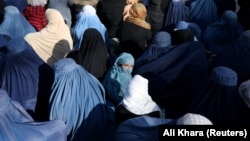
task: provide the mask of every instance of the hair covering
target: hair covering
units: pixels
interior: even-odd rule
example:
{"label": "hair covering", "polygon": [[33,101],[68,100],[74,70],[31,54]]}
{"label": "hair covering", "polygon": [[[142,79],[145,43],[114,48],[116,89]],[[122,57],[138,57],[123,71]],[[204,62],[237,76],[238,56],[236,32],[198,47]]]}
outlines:
{"label": "hair covering", "polygon": [[174,30],[191,29],[189,30],[193,31],[194,34],[198,41],[199,40],[201,39],[202,31],[201,29],[196,23],[183,21],[179,21],[176,25]]}
{"label": "hair covering", "polygon": [[203,90],[206,81],[208,76],[207,67],[207,61],[206,56],[203,45],[199,42],[193,42],[187,42],[172,48],[166,53],[153,60],[147,61],[141,66],[136,69],[132,74],[139,74],[148,79],[149,83],[149,93],[153,100],[160,106],[165,109],[166,117],[171,118],[176,118],[182,116],[186,112],[196,96]]}
{"label": "hair covering", "polygon": [[16,7],[19,11],[21,13],[23,13],[23,11],[28,4],[27,0],[4,0],[5,4],[5,6],[12,6]]}
{"label": "hair covering", "polygon": [[153,101],[151,97],[148,93],[148,80],[145,78],[139,75],[135,75],[129,83],[127,87],[127,90],[120,104],[126,108],[129,111],[134,114],[138,115],[142,115],[157,111],[161,112],[161,110],[159,106]]}
{"label": "hair covering", "polygon": [[212,72],[209,80],[206,89],[204,89],[204,93],[201,93],[201,94],[193,104],[193,108],[191,108],[191,112],[203,115],[211,120],[214,125],[233,125],[238,122],[236,118],[234,118],[238,115],[235,115],[239,109],[238,108],[239,98],[238,94],[237,79],[237,73],[233,70],[230,68],[223,66],[219,66],[214,68]]}
{"label": "hair covering", "polygon": [[120,124],[121,125],[117,128],[115,136],[116,136],[116,141],[154,141],[159,140],[160,136],[159,131],[159,126],[168,124],[172,121],[170,119],[158,118],[156,118],[148,116],[141,116],[135,118],[129,119]]}
{"label": "hair covering", "polygon": [[217,8],[215,3],[214,0],[196,0],[192,2],[191,1],[190,8],[190,22],[193,22],[197,24],[201,27],[202,30],[208,25],[218,20]]}
{"label": "hair covering", "polygon": [[108,54],[106,49],[105,44],[102,37],[100,33],[97,29],[93,28],[88,28],[83,34],[83,40],[82,40],[80,45],[81,45],[80,49],[73,52],[68,55],[68,57],[73,58],[76,62],[77,63],[81,65],[89,72],[100,80],[102,80],[107,70]]}
{"label": "hair covering", "polygon": [[9,141],[24,141],[22,140],[29,141],[49,141],[53,140],[62,141],[66,141],[67,137],[65,124],[60,120],[56,120],[44,122],[35,122],[32,118],[18,102],[11,99],[8,94],[4,89],[0,89],[0,121],[0,131],[1,133],[0,140]]}
{"label": "hair covering", "polygon": [[132,71],[132,69],[130,73],[122,69],[121,65],[124,64],[129,64],[134,66],[134,57],[129,53],[124,52],[117,57],[113,65],[106,74],[105,78],[102,82],[103,85],[107,92],[107,95],[109,99],[113,104],[117,105],[122,99],[125,93],[130,80],[132,79],[132,74],[131,76]]}
{"label": "hair covering", "polygon": [[218,55],[219,54],[223,51],[225,50],[225,45],[230,43],[238,38],[244,30],[242,26],[240,24],[237,19],[237,15],[234,11],[228,10],[224,12],[220,20],[213,23],[207,26],[208,27],[204,30],[203,35],[202,41],[205,45],[207,50],[208,50]]}
{"label": "hair covering", "polygon": [[222,51],[220,55],[218,55],[216,60],[214,61],[213,66],[213,67],[218,66],[226,66],[233,69],[233,70],[237,72],[238,76],[238,84],[242,83],[244,81],[248,80],[250,77],[250,68],[248,60],[250,59],[250,30],[249,30],[242,32],[242,33],[239,38],[229,44],[226,45],[224,50]]}
{"label": "hair covering", "polygon": [[176,24],[180,21],[188,21],[189,19],[189,15],[190,11],[188,7],[186,7],[183,1],[184,0],[171,0],[168,5],[168,7],[165,11],[165,15],[164,28],[168,28],[168,26],[171,26]]}
{"label": "hair covering", "polygon": [[85,5],[82,10],[83,11],[79,12],[77,21],[76,22],[76,23],[72,29],[72,35],[74,43],[74,49],[78,50],[79,49],[80,49],[83,38],[84,32],[89,28],[93,28],[97,29],[100,33],[102,37],[104,42],[105,42],[107,48],[109,47],[108,40],[107,30],[103,23],[100,20],[96,13],[96,10],[93,6],[89,5]]}
{"label": "hair covering", "polygon": [[150,44],[149,45],[143,53],[137,58],[135,62],[134,69],[138,68],[143,65],[144,65],[144,63],[149,61],[157,59],[158,57],[167,52],[168,52],[168,50],[172,48],[172,45],[171,36],[168,32],[164,31],[161,31],[157,33],[153,37]]}
{"label": "hair covering", "polygon": [[129,15],[126,19],[127,22],[135,24],[138,26],[142,27],[146,29],[151,29],[151,25],[146,21],[147,11],[146,7],[143,4],[139,3],[134,3],[129,10]]}
{"label": "hair covering", "polygon": [[44,1],[38,0],[34,0],[30,2],[32,3],[30,4],[24,9],[23,14],[24,16],[29,22],[36,30],[37,31],[39,31],[44,28],[47,24],[47,20],[45,15],[46,9],[43,3],[47,2],[47,0],[42,0]]}
{"label": "hair covering", "polygon": [[28,4],[30,4],[32,6],[45,6],[46,5],[48,0],[27,0]]}
{"label": "hair covering", "polygon": [[75,63],[74,59],[68,58],[58,60],[54,65],[55,75],[55,80],[53,84],[52,91],[50,99],[50,119],[59,119],[63,120],[66,124],[66,129],[69,136],[70,140],[100,140],[100,138],[103,138],[107,124],[107,113],[105,105],[105,92],[103,87],[99,81],[95,77],[89,73],[81,66]]}
{"label": "hair covering", "polygon": [[206,117],[202,115],[193,113],[187,113],[181,117],[177,119],[176,124],[179,125],[213,125],[213,123]]}
{"label": "hair covering", "polygon": [[[7,47],[8,51],[6,55],[6,61],[1,82],[1,88],[5,89],[9,94],[12,99],[18,101],[26,110],[30,110],[36,113],[41,112],[41,114],[45,114],[45,113],[38,110],[38,104],[40,101],[39,97],[41,94],[44,100],[50,94],[50,90],[53,80],[53,74],[52,69],[48,66],[44,64],[44,60],[43,62],[32,49],[28,43],[21,37],[19,38],[12,39],[8,42]],[[46,102],[42,101],[44,105],[41,107],[45,108]],[[45,117],[49,115],[43,115]]]}
{"label": "hair covering", "polygon": [[31,33],[25,36],[25,40],[29,43],[42,60],[43,60],[52,67],[53,67],[54,62],[65,57],[67,53],[73,49],[73,41],[70,32],[69,28],[65,23],[62,16],[59,11],[50,8],[46,10],[46,17],[48,21],[48,23],[46,27],[40,31],[35,33]]}
{"label": "hair covering", "polygon": [[72,16],[71,11],[69,5],[69,0],[49,0],[47,6],[49,8],[55,9],[59,11],[63,17],[65,21],[69,28],[71,28],[72,22]]}
{"label": "hair covering", "polygon": [[[0,26],[0,33],[8,36],[11,38],[23,37],[27,34],[29,33],[36,32],[35,28],[28,22],[26,18],[22,15],[15,6],[7,6],[3,9],[5,10],[4,19],[4,20]],[[12,21],[14,20],[15,22]]]}

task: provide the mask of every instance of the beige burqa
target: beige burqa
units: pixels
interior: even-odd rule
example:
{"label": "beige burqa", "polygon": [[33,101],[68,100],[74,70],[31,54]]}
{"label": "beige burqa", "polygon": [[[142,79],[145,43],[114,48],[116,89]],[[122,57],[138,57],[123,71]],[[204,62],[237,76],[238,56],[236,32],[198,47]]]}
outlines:
{"label": "beige burqa", "polygon": [[32,47],[37,54],[42,59],[49,65],[53,68],[54,63],[58,60],[64,58],[65,58],[66,54],[72,50],[73,48],[73,41],[70,33],[70,29],[68,27],[65,23],[63,18],[59,11],[58,11],[54,9],[47,9],[46,12],[46,17],[48,21],[48,22],[47,26],[40,31],[39,32],[27,34],[25,37],[25,39]]}

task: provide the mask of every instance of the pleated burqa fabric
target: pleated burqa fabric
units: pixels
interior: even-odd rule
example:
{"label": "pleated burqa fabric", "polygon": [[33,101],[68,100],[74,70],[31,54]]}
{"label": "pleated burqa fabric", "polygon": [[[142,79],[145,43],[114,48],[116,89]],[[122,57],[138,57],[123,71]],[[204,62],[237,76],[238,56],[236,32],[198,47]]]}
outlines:
{"label": "pleated burqa fabric", "polygon": [[208,50],[218,55],[219,54],[225,50],[226,50],[225,45],[228,44],[232,43],[235,40],[240,37],[240,36],[244,30],[242,26],[238,21],[237,15],[234,11],[228,10],[226,11],[225,11],[220,19],[220,20],[217,21],[207,26],[203,33],[202,41],[204,44],[207,50]]}
{"label": "pleated burqa fabric", "polygon": [[[25,109],[33,112],[34,113],[38,112],[38,114],[48,114],[46,102],[48,103],[48,97],[50,93],[51,86],[53,82],[53,72],[51,68],[38,56],[27,42],[22,38],[16,38],[9,41],[7,45],[7,49],[8,51],[6,55],[6,61],[1,82],[1,88],[5,89],[8,93],[12,99],[18,101]],[[36,104],[41,100],[45,100],[41,102],[43,110],[44,107],[45,113],[41,112],[36,108],[40,107]],[[45,117],[49,115],[47,115],[41,115]],[[47,97],[47,102],[46,99]]]}
{"label": "pleated burqa fabric", "polygon": [[156,59],[160,56],[164,54],[169,51],[169,49],[173,47],[171,41],[171,36],[168,32],[164,31],[161,31],[155,34],[151,41],[151,42],[145,50],[135,61],[134,69],[133,72],[136,72],[136,69],[148,62]]}
{"label": "pleated burqa fabric", "polygon": [[29,43],[42,60],[43,60],[52,67],[53,67],[54,62],[65,57],[67,53],[71,51],[73,48],[73,41],[71,36],[69,27],[65,24],[64,20],[60,12],[55,9],[47,9],[46,12],[46,17],[48,21],[48,22],[47,26],[40,31],[35,33],[31,33],[25,36],[25,40]]}
{"label": "pleated burqa fabric", "polygon": [[165,11],[164,30],[165,28],[168,31],[172,29],[168,29],[173,27],[180,21],[187,21],[189,20],[189,16],[190,10],[187,6],[185,6],[184,2],[181,0],[171,0],[168,5],[168,6]]}
{"label": "pleated burqa fabric", "polygon": [[2,141],[50,141],[54,140],[59,141],[66,141],[67,134],[66,133],[66,127],[62,120],[55,120],[43,122],[34,121],[32,118],[20,104],[20,103],[10,98],[8,94],[4,89],[0,89],[0,134],[1,132],[0,139]]}
{"label": "pleated burqa fabric", "polygon": [[[65,122],[68,136],[68,139],[72,141],[88,141],[95,140],[101,141],[106,139],[105,137],[109,135],[112,130],[108,130],[107,126],[108,122],[108,113],[105,100],[105,91],[101,83],[92,75],[88,72],[80,65],[76,64],[74,60],[70,58],[66,58],[60,60],[56,62],[54,66],[55,74],[55,80],[53,84],[51,97],[50,98],[50,119],[60,119]],[[108,125],[112,128],[112,123]]]}
{"label": "pleated burqa fabric", "polygon": [[106,45],[107,48],[109,44],[108,41],[108,33],[106,28],[102,22],[100,20],[96,13],[96,9],[93,6],[89,5],[85,5],[82,10],[78,13],[76,24],[72,28],[72,30],[71,30],[74,43],[74,48],[75,50],[79,50],[81,47],[82,40],[84,39],[83,36],[85,31],[89,28],[93,28],[97,29],[100,33]]}
{"label": "pleated burqa fabric", "polygon": [[250,77],[250,68],[249,64],[250,54],[250,30],[246,30],[241,34],[239,38],[232,43],[226,46],[225,48],[213,63],[213,67],[218,66],[226,66],[234,70],[238,75],[238,84],[242,83],[244,81],[248,80]]}
{"label": "pleated burqa fabric", "polygon": [[18,10],[15,6],[9,5],[11,6],[6,6],[4,9],[4,19],[1,25],[0,26],[0,33],[8,36],[11,38],[23,37],[27,35],[28,33],[32,33],[36,32],[36,30],[28,21],[22,14],[22,13],[18,11]]}
{"label": "pleated burqa fabric", "polygon": [[208,25],[214,22],[219,19],[217,12],[217,8],[215,3],[214,0],[194,0],[190,5],[190,21],[195,23],[199,25],[203,31],[207,25]]}
{"label": "pleated burqa fabric", "polygon": [[164,109],[167,118],[174,118],[179,117],[186,113],[189,107],[192,103],[195,97],[204,89],[208,76],[207,67],[207,63],[204,46],[200,42],[192,41],[177,46],[170,49],[167,53],[163,54],[156,59],[146,62],[135,71],[134,74],[139,74],[148,79],[149,83],[148,89],[150,94],[152,98],[158,105]]}
{"label": "pleated burqa fabric", "polygon": [[[200,95],[195,101],[190,111],[193,113],[195,113],[203,115],[209,119],[211,120],[214,125],[238,125],[239,123],[238,112],[243,109],[242,105],[243,101],[240,97],[238,92],[237,79],[238,79],[237,74],[234,70],[228,67],[223,66],[219,66],[215,68],[214,68],[211,75],[205,90]],[[250,114],[244,113],[248,116]]]}

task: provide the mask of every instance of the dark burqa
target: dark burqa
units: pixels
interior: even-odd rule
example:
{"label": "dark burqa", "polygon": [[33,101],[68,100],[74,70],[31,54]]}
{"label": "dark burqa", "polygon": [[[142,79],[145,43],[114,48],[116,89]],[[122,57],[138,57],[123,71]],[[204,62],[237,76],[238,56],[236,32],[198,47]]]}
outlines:
{"label": "dark burqa", "polygon": [[244,31],[241,36],[237,40],[230,44],[226,46],[226,49],[216,58],[218,59],[213,62],[215,62],[213,66],[226,66],[231,68],[236,71],[236,72],[238,75],[238,84],[242,83],[244,81],[248,80],[250,77],[250,67],[249,63],[250,55],[250,30],[246,30],[248,31]]}
{"label": "dark burqa", "polygon": [[100,80],[102,80],[107,70],[108,55],[105,44],[101,35],[99,31],[95,29],[92,28],[88,28],[83,34],[83,40],[82,40],[80,49],[69,54],[68,57],[73,58],[76,62],[77,63],[81,65],[89,72],[93,75]]}
{"label": "dark burqa", "polygon": [[137,70],[134,74],[139,74],[143,76],[149,80],[149,93],[154,101],[161,107],[165,109],[166,117],[169,118],[176,118],[181,116],[186,113],[187,110],[192,103],[194,98],[201,92],[207,79],[208,74],[207,71],[207,64],[205,52],[203,45],[199,42],[188,42],[172,48],[166,53],[154,60],[148,62],[141,66]]}
{"label": "dark burqa", "polygon": [[214,68],[211,75],[206,88],[204,92],[197,98],[192,107],[191,112],[203,115],[211,120],[214,125],[237,125],[238,121],[237,112],[242,109],[239,104],[243,103],[243,102],[238,93],[237,78],[237,73],[233,70],[230,68],[222,66],[217,66],[219,67]]}

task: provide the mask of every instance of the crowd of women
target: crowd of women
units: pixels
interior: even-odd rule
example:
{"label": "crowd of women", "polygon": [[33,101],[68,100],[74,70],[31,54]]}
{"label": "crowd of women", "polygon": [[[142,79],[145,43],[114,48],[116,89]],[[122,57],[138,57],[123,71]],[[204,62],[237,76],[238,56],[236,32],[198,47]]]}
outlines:
{"label": "crowd of women", "polygon": [[132,140],[155,141],[159,140],[158,126],[199,125],[209,125],[250,126],[250,65],[248,61],[250,57],[250,0],[245,0],[0,0],[0,141],[119,141]]}

